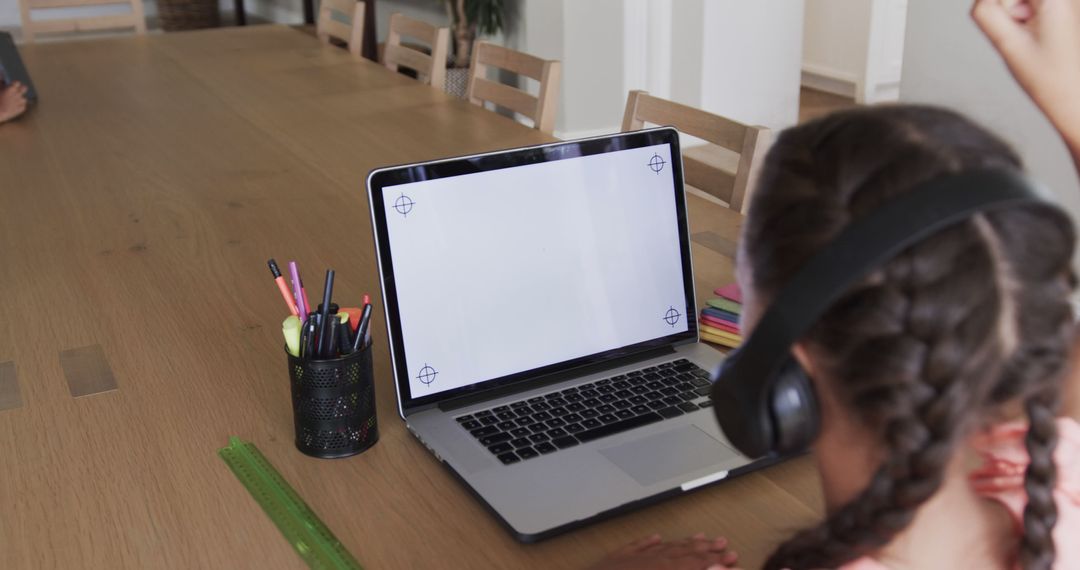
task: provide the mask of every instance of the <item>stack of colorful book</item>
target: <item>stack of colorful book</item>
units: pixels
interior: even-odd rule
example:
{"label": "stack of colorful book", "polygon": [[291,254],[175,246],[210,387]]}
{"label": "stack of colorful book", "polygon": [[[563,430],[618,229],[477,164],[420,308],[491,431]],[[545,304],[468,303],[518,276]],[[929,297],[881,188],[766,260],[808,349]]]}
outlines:
{"label": "stack of colorful book", "polygon": [[703,340],[731,348],[736,348],[741,344],[742,338],[739,326],[742,304],[741,292],[735,283],[719,288],[713,292],[720,297],[707,300],[707,306],[701,311],[700,320],[700,335]]}

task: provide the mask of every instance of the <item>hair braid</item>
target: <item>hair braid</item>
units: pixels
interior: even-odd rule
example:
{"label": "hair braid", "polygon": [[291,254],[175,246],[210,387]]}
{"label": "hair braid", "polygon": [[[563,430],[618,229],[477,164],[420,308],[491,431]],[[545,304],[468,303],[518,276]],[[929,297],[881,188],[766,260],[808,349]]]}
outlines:
{"label": "hair braid", "polygon": [[[836,306],[808,336],[844,356],[829,358],[830,377],[851,379],[845,382],[852,407],[872,425],[878,426],[887,449],[886,458],[860,496],[830,515],[822,525],[805,531],[780,547],[766,564],[767,569],[831,567],[842,564],[884,545],[911,522],[918,508],[940,489],[959,434],[965,430],[965,410],[978,395],[978,379],[986,370],[994,339],[985,334],[964,336],[952,334],[957,328],[990,331],[999,296],[983,287],[983,295],[957,295],[994,271],[993,260],[977,231],[969,223],[915,248],[889,264],[882,275],[869,278],[880,285],[865,287]],[[872,320],[885,335],[871,336],[863,307],[874,306],[880,312]],[[954,266],[962,258],[968,270],[958,277],[944,268]],[[892,300],[890,309],[881,311],[885,299]],[[859,335],[850,334],[852,324],[861,330]]]}
{"label": "hair braid", "polygon": [[[1018,557],[1021,566],[1028,570],[1050,570],[1056,557],[1052,530],[1058,518],[1053,492],[1056,482],[1056,467],[1053,458],[1057,440],[1056,414],[1061,387],[1060,382],[1074,334],[1072,310],[1066,300],[1075,285],[1070,263],[1075,236],[1068,221],[1040,216],[1035,212],[1011,212],[1007,215],[989,216],[997,235],[1015,235],[1021,226],[1035,229],[1029,240],[998,240],[997,245],[1003,258],[1013,260],[1030,260],[1025,263],[1010,263],[1017,305],[1024,308],[1017,317],[1018,345],[1011,355],[991,397],[991,403],[995,405],[1022,397],[1030,425],[1024,442],[1031,461],[1025,472],[1024,485],[1028,500],[1024,513],[1024,533],[1020,543]],[[1036,244],[1045,250],[1041,256],[1034,256],[1024,242]]]}
{"label": "hair braid", "polygon": [[[1031,423],[1026,446],[1032,459],[1024,480],[1029,497],[1019,558],[1026,569],[1048,569],[1054,560],[1052,532],[1056,517],[1053,499],[1054,404],[1070,340],[1068,294],[1074,283],[1069,268],[1075,237],[1070,220],[1033,208],[1019,208],[978,215],[916,244],[847,292],[803,339],[844,406],[881,440],[884,460],[858,497],[832,512],[822,524],[801,532],[778,548],[766,563],[766,569],[832,568],[883,547],[912,521],[919,507],[941,488],[958,442],[994,416],[1004,403],[1023,400]],[[1019,159],[1005,144],[954,113],[925,107],[893,106],[843,112],[784,132],[768,156],[741,241],[750,259],[753,291],[767,298],[777,292],[809,257],[835,236],[849,221],[927,179],[971,168],[1019,169]]]}
{"label": "hair braid", "polygon": [[1056,392],[1046,391],[1046,393],[1033,396],[1026,401],[1025,406],[1030,422],[1025,444],[1030,457],[1030,463],[1025,472],[1024,487],[1028,497],[1028,502],[1024,510],[1024,532],[1020,547],[1020,562],[1025,570],[1050,570],[1055,558],[1055,549],[1052,532],[1057,519],[1057,511],[1053,492],[1056,480],[1056,466],[1052,458],[1057,438],[1055,411]]}

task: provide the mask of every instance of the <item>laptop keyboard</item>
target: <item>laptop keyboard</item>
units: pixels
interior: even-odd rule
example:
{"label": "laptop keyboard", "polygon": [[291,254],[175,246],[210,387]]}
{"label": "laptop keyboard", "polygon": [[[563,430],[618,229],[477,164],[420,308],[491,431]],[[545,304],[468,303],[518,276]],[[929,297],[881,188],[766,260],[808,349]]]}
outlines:
{"label": "laptop keyboard", "polygon": [[456,421],[504,464],[511,464],[543,455],[711,406],[709,373],[684,358],[527,399],[457,417]]}

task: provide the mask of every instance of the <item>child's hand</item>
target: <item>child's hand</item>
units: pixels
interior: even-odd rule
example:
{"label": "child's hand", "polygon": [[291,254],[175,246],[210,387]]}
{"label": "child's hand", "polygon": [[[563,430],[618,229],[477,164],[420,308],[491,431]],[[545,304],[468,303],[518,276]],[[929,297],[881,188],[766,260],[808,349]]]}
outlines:
{"label": "child's hand", "polygon": [[6,122],[22,114],[26,109],[27,103],[25,95],[28,87],[17,81],[9,85],[0,87],[0,123]]}
{"label": "child's hand", "polygon": [[972,17],[997,49],[1020,84],[1049,118],[1072,146],[1080,145],[1080,0],[976,0],[972,9]]}
{"label": "child's hand", "polygon": [[666,542],[657,535],[635,541],[613,553],[594,566],[589,570],[717,570],[728,568],[737,562],[738,557],[735,552],[727,549],[728,544],[726,538],[707,539],[703,533],[680,541]]}

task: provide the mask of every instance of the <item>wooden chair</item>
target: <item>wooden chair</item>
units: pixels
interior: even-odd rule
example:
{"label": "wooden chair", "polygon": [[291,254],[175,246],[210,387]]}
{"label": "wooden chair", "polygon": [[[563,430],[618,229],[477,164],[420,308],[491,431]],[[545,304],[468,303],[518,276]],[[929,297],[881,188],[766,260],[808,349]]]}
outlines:
{"label": "wooden chair", "polygon": [[[445,84],[447,55],[449,51],[450,29],[446,27],[440,28],[422,21],[413,19],[399,13],[395,13],[391,15],[389,31],[384,50],[380,55],[381,61],[386,67],[397,72],[400,66],[416,71],[419,80],[443,90]],[[430,45],[430,55],[402,44],[402,35]]]}
{"label": "wooden chair", "polygon": [[[37,34],[44,34],[134,28],[135,33],[142,35],[146,33],[146,24],[141,0],[19,0],[21,13],[23,38],[28,42],[33,42]],[[31,18],[31,11],[78,7],[99,6],[106,5],[128,5],[132,10],[128,13],[111,15],[70,18],[35,20]]]}
{"label": "wooden chair", "polygon": [[365,2],[353,0],[322,0],[320,8],[317,29],[317,37],[326,44],[332,44],[332,38],[344,42],[349,52],[358,57],[360,56],[363,44],[365,17]]}
{"label": "wooden chair", "polygon": [[758,126],[750,126],[688,106],[652,96],[643,91],[631,91],[628,98],[622,126],[624,132],[643,128],[645,123],[674,127],[682,132],[705,140],[738,156],[736,165],[723,165],[711,160],[702,160],[691,148],[683,153],[684,177],[687,184],[727,203],[732,210],[745,213],[757,174],[772,140],[772,130]]}
{"label": "wooden chair", "polygon": [[[536,129],[549,134],[553,132],[558,102],[558,90],[561,72],[561,62],[554,60],[547,60],[485,42],[476,42],[473,48],[467,94],[470,102],[483,106],[486,101],[525,116],[532,120]],[[539,96],[533,96],[523,90],[487,79],[487,67],[502,69],[539,81]]]}

